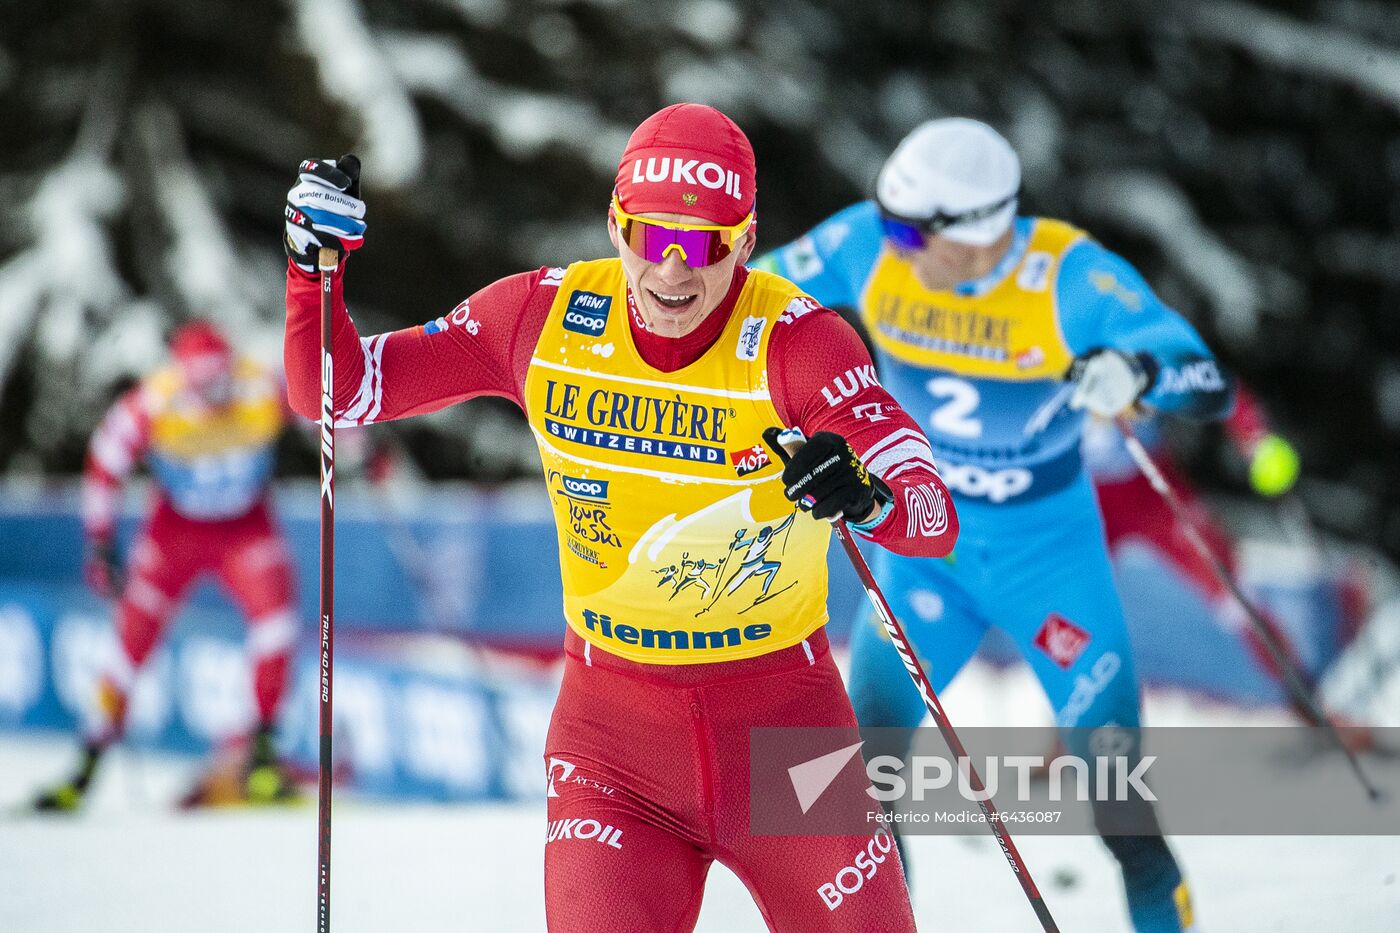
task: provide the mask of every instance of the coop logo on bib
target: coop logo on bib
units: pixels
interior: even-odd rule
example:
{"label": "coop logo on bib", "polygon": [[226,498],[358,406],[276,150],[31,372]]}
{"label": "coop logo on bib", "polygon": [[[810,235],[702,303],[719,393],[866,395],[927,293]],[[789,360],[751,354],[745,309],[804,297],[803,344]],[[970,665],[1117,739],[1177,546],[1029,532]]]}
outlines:
{"label": "coop logo on bib", "polygon": [[561,474],[561,485],[563,492],[572,498],[606,502],[608,498],[608,491],[609,481],[584,479]]}
{"label": "coop logo on bib", "polygon": [[576,289],[571,295],[564,315],[563,326],[566,330],[590,336],[599,336],[605,328],[613,297]]}
{"label": "coop logo on bib", "polygon": [[623,542],[610,525],[610,513],[611,504],[608,500],[609,481],[573,477],[557,471],[550,471],[549,481],[555,494],[563,497],[567,505],[570,536],[568,546],[575,556],[606,569],[606,561],[596,549],[601,546],[620,547]]}

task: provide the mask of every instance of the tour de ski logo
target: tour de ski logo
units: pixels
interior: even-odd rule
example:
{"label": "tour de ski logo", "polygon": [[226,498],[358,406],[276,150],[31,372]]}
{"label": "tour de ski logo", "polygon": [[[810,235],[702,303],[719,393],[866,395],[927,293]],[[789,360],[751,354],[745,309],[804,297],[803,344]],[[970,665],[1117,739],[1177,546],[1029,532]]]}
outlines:
{"label": "tour de ski logo", "polygon": [[621,547],[621,539],[609,525],[609,512],[611,505],[608,496],[610,481],[571,476],[558,471],[550,471],[548,479],[552,493],[561,498],[567,508],[566,545],[569,551],[584,561],[606,570],[608,565],[600,549]]}
{"label": "tour de ski logo", "polygon": [[693,600],[701,604],[695,616],[704,615],[723,599],[728,610],[733,602],[748,603],[736,611],[740,614],[774,598],[797,584],[795,579],[774,588],[783,567],[781,558],[786,548],[789,530],[798,512],[794,511],[780,522],[736,529],[724,552],[707,555],[693,555],[688,551],[683,552],[680,559],[652,571],[659,577],[655,586],[668,589],[668,602],[688,594],[682,601]]}

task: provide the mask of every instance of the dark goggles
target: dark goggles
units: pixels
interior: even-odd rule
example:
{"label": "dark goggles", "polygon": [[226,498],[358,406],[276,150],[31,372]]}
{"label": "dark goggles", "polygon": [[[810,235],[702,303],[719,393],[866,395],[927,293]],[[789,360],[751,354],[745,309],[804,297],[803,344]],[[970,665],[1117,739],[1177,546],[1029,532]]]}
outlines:
{"label": "dark goggles", "polygon": [[923,249],[927,243],[927,239],[945,229],[959,224],[983,220],[993,216],[1017,199],[1020,194],[1019,190],[1003,199],[990,205],[954,214],[939,211],[928,218],[909,218],[893,213],[877,203],[884,235],[897,248],[913,251]]}

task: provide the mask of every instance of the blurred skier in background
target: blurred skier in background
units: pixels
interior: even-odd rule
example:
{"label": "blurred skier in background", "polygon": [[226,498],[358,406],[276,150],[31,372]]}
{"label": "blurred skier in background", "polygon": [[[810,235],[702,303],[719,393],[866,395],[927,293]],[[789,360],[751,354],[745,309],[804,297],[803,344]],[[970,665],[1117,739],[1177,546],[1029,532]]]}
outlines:
{"label": "blurred skier in background", "polygon": [[[758,264],[792,279],[825,305],[855,308],[875,345],[883,380],[896,400],[920,417],[963,524],[955,552],[941,562],[880,553],[872,563],[897,616],[912,620],[909,630],[936,690],[945,687],[973,654],[988,627],[997,626],[1010,636],[1043,685],[1071,753],[1087,758],[1108,729],[1139,726],[1139,692],[1129,640],[1091,482],[1080,456],[1081,433],[1087,413],[1110,419],[1140,406],[1201,419],[1221,418],[1231,407],[1231,384],[1191,325],[1161,303],[1134,268],[1068,223],[1016,214],[1021,181],[1019,160],[1007,141],[988,125],[964,118],[928,121],[903,140],[879,173],[875,199],[846,208]],[[1096,803],[1095,820],[1122,870],[1130,916],[1139,933],[1180,933],[1194,923],[1188,888],[1145,800]],[[876,619],[866,610],[853,635],[850,690],[862,726],[917,726],[925,711]],[[826,403],[837,411],[854,405],[854,377],[829,386]],[[880,411],[858,405],[857,417],[879,418]],[[1120,830],[1131,813],[1132,835]]]}
{"label": "blurred skier in background", "polygon": [[[1244,629],[1261,663],[1272,669],[1272,662],[1245,624],[1242,611],[1214,571],[1189,542],[1164,499],[1152,487],[1130,456],[1116,427],[1105,419],[1089,419],[1085,424],[1083,454],[1093,480],[1103,518],[1110,553],[1114,555],[1129,541],[1143,542],[1204,597],[1221,620],[1235,620],[1232,629]],[[1227,438],[1248,465],[1250,485],[1262,497],[1273,498],[1286,494],[1297,481],[1300,465],[1298,455],[1286,439],[1270,430],[1264,412],[1251,392],[1238,389],[1234,409],[1222,423]],[[1134,420],[1134,432],[1188,509],[1211,551],[1233,572],[1237,569],[1237,549],[1177,465],[1165,437],[1160,417],[1149,415]],[[1283,645],[1290,643],[1286,634],[1275,624],[1275,632]]]}
{"label": "blurred skier in background", "polygon": [[[1086,464],[1092,476],[1104,519],[1110,551],[1132,536],[1148,541],[1181,573],[1215,601],[1223,602],[1226,596],[1223,586],[1181,535],[1169,507],[1139,471],[1112,422],[1092,418],[1085,425],[1083,450]],[[1301,471],[1298,453],[1286,439],[1271,430],[1266,415],[1254,395],[1241,387],[1237,392],[1234,410],[1221,422],[1229,441],[1248,465],[1250,485],[1259,496],[1276,499],[1292,490]],[[1233,548],[1226,533],[1215,523],[1178,466],[1164,437],[1159,417],[1143,417],[1134,422],[1134,432],[1185,503],[1197,514],[1198,522],[1213,549],[1229,566],[1234,564]]]}
{"label": "blurred skier in background", "polygon": [[[177,611],[190,585],[203,575],[214,575],[246,616],[249,628],[247,641],[257,722],[236,787],[221,789],[222,797],[262,802],[287,797],[293,789],[274,752],[274,724],[287,679],[289,656],[297,635],[293,576],[287,546],[272,517],[268,491],[274,465],[274,446],[285,425],[285,395],[278,375],[250,359],[238,356],[223,334],[208,321],[194,320],[177,330],[170,341],[172,359],[114,402],[91,439],[84,472],[83,517],[86,540],[85,578],[96,594],[117,599],[115,621],[119,650],[99,682],[97,698],[84,729],[82,761],[72,778],[39,796],[34,805],[41,810],[74,810],[81,804],[105,752],[122,735],[133,681]],[[143,458],[154,482],[151,509],[124,565],[118,555],[115,524],[122,483]]]}
{"label": "blurred skier in background", "polygon": [[[1276,680],[1282,675],[1246,612],[1210,563],[1197,551],[1164,498],[1156,492],[1131,457],[1117,428],[1109,420],[1087,419],[1082,450],[1102,512],[1110,553],[1117,561],[1129,544],[1146,544],[1181,586],[1190,588],[1225,630],[1239,634],[1262,669]],[[1300,476],[1300,456],[1286,439],[1271,429],[1265,412],[1254,394],[1239,386],[1233,411],[1222,423],[1226,438],[1246,465],[1250,487],[1263,499],[1279,502],[1286,521],[1291,517],[1294,546],[1302,554],[1328,558],[1304,561],[1297,569],[1295,585],[1311,584],[1311,599],[1293,601],[1299,610],[1290,620],[1306,634],[1341,647],[1355,634],[1369,611],[1369,574],[1359,560],[1324,555],[1299,503],[1285,500]],[[1175,459],[1159,416],[1144,411],[1134,422],[1134,432],[1192,517],[1192,522],[1212,554],[1246,588],[1250,581],[1241,577],[1238,545],[1215,518]],[[1311,690],[1330,655],[1311,666],[1302,655],[1288,625],[1265,605],[1256,601],[1258,612]],[[1131,592],[1131,577],[1120,576],[1120,593],[1134,611],[1170,618],[1181,606],[1164,605],[1161,598]],[[1321,725],[1312,711],[1294,701],[1293,708],[1310,725]],[[1356,726],[1344,733],[1346,740],[1365,743],[1365,733]]]}

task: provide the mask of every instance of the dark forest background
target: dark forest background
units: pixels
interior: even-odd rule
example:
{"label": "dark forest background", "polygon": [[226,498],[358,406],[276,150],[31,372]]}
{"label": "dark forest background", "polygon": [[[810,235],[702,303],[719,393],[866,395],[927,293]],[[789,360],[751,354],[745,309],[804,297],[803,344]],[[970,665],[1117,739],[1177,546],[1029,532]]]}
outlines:
{"label": "dark forest background", "polygon": [[[1028,211],[1075,221],[1138,265],[1163,298],[1186,314],[1257,393],[1305,462],[1300,494],[1317,525],[1400,556],[1400,237],[1400,5],[1376,0],[1318,0],[1272,4],[982,0],[823,2],[800,0],[602,0],[514,3],[503,0],[248,0],[233,2],[0,0],[0,471],[17,477],[78,471],[87,436],[116,388],[160,359],[164,334],[190,315],[216,318],[252,353],[279,358],[282,290],[281,204],[300,158],[360,154],[370,231],[349,272],[350,306],[366,332],[427,321],[501,274],[607,253],[602,214],[616,162],[630,127],[663,104],[688,99],[720,105],[746,129],[758,152],[762,251],[866,194],[884,155],[915,124],[938,115],[972,115],[996,124],[1021,152]],[[533,444],[510,407],[485,399],[392,429],[427,476],[503,481],[534,469]],[[1243,492],[1243,467],[1209,430],[1182,433],[1182,454],[1208,489]],[[283,471],[314,473],[310,451],[290,450]]]}

